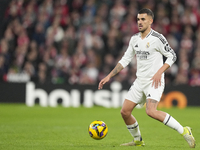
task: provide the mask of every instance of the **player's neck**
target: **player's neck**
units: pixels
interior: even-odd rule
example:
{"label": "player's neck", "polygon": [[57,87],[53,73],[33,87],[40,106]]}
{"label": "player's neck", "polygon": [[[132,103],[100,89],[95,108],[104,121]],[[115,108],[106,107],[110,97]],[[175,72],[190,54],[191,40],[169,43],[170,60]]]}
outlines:
{"label": "player's neck", "polygon": [[149,28],[148,28],[143,32],[141,32],[141,38],[143,39],[148,35],[151,30],[150,26]]}

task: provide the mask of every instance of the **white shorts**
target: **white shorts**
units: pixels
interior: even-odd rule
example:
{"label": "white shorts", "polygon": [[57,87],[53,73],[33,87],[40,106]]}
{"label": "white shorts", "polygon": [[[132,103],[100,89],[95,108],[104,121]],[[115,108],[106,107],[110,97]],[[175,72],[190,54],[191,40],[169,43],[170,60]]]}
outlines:
{"label": "white shorts", "polygon": [[158,86],[158,87],[156,90],[154,86],[152,88],[152,82],[154,81],[150,80],[149,82],[140,81],[139,79],[136,79],[133,84],[130,88],[125,98],[128,100],[132,101],[137,104],[144,105],[146,103],[146,99],[150,98],[151,99],[155,100],[159,102],[161,97],[164,90],[164,79],[161,80],[161,86]]}

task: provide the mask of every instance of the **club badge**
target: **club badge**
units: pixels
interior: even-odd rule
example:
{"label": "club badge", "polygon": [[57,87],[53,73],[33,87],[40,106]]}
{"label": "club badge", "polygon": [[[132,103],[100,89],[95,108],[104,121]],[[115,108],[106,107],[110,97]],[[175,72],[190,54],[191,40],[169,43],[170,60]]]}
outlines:
{"label": "club badge", "polygon": [[149,48],[150,46],[149,41],[146,45],[146,48]]}

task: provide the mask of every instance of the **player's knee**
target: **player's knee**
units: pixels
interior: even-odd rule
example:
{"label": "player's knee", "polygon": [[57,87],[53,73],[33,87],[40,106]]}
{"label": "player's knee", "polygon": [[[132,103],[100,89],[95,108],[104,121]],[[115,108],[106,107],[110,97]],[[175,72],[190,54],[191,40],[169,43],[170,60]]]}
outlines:
{"label": "player's knee", "polygon": [[151,117],[154,118],[155,118],[156,114],[156,111],[152,109],[146,109],[146,114]]}
{"label": "player's knee", "polygon": [[121,109],[121,114],[123,118],[125,118],[131,115],[131,112]]}

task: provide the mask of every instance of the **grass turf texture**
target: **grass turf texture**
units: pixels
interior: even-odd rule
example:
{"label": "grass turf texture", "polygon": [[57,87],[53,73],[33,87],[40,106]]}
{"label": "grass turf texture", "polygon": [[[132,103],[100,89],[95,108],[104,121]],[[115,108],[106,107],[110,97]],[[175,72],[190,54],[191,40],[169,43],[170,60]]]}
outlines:
{"label": "grass turf texture", "polygon": [[[39,107],[41,106],[30,107],[20,104],[0,104],[0,149],[3,150],[72,150],[94,150],[98,149],[111,150],[126,150],[133,149],[133,147],[120,147],[120,143],[130,142],[132,138],[123,121],[120,114],[120,108],[114,109],[115,108],[110,109],[101,107],[86,108],[82,107],[78,108],[66,108],[62,107],[52,108],[49,107],[45,108]],[[172,150],[182,150],[189,149],[189,146],[183,138],[175,131],[157,121],[152,119],[146,115],[144,107],[143,109],[136,109],[132,112],[139,122],[141,132],[146,145],[143,147],[134,147],[134,149],[151,150],[159,150],[163,149]],[[189,107],[185,109],[171,108],[173,109],[163,109],[161,110],[166,111],[179,121],[183,126],[187,125],[192,127],[193,134],[196,139],[196,149],[200,149],[200,111],[200,107]],[[103,140],[95,140],[90,137],[88,133],[88,127],[91,122],[98,119],[98,120],[103,120],[108,126],[108,134]]]}

